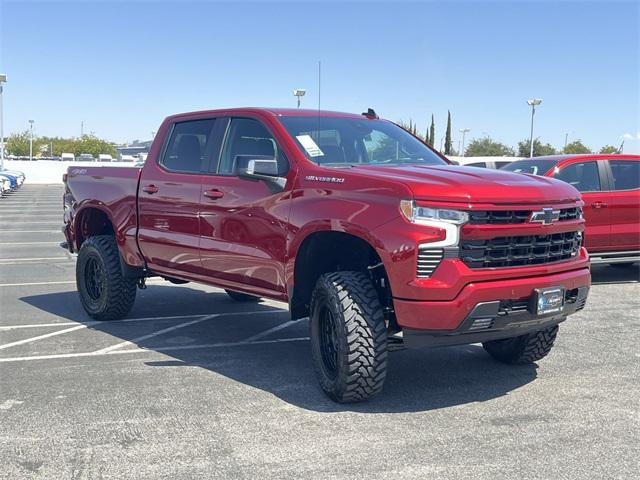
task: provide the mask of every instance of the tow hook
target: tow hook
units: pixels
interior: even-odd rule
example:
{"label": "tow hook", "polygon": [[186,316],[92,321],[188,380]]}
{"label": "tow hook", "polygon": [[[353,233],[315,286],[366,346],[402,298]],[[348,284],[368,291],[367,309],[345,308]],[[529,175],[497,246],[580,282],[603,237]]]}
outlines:
{"label": "tow hook", "polygon": [[147,288],[146,283],[146,277],[142,277],[138,279],[137,285],[139,289],[143,290]]}

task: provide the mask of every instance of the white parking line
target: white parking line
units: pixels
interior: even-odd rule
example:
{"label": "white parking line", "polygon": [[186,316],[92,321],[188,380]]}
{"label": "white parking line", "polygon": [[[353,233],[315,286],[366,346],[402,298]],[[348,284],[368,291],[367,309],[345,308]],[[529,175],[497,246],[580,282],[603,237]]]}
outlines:
{"label": "white parking line", "polygon": [[126,341],[104,348],[95,352],[97,354],[102,354],[117,350],[123,347],[137,343],[162,334],[166,333],[198,323],[219,317],[221,314],[212,314],[193,320],[169,327]]}
{"label": "white parking line", "polygon": [[288,327],[299,322],[301,319],[291,320],[256,334],[242,341],[248,343],[250,343],[258,340],[270,334]]}
{"label": "white parking line", "polygon": [[295,337],[282,339],[264,340],[252,342],[226,342],[206,344],[160,347],[149,349],[141,348],[125,350],[118,350],[106,353],[86,352],[78,353],[32,356],[8,358],[0,358],[0,363],[41,360],[60,359],[84,357],[102,356],[139,353],[166,352],[210,348],[239,347],[255,345],[273,344],[304,341],[308,341],[310,337]]}
{"label": "white parking line", "polygon": [[[210,314],[194,314],[192,315],[182,315],[166,316],[146,317],[128,318],[117,320],[102,321],[94,320],[86,322],[83,325],[92,326],[97,324],[106,323],[111,324],[118,323],[141,322],[175,320],[180,320],[190,318],[202,318]],[[0,331],[31,328],[41,328],[59,326],[65,326],[78,325],[78,322],[58,322],[56,323],[30,324],[20,325],[0,326]],[[241,315],[268,314],[278,314],[288,312],[285,308],[278,311],[266,310],[258,311],[236,312],[224,312],[215,314],[219,316],[236,316]]]}
{"label": "white parking line", "polygon": [[43,242],[0,242],[0,245],[21,245],[19,246],[26,245],[39,245],[44,244],[55,245],[59,245],[60,242],[55,242],[57,241],[51,242],[47,242],[41,241]]}
{"label": "white parking line", "polygon": [[66,256],[60,256],[56,257],[42,257],[20,258],[16,258],[0,259],[0,265],[4,265],[17,264],[28,262],[53,261],[58,260],[62,261],[66,261],[74,259],[76,257]]}
{"label": "white parking line", "polygon": [[74,327],[53,332],[17,341],[2,345],[0,345],[0,350],[1,350],[15,346],[21,345],[43,339],[64,334],[73,331],[85,328],[87,328],[87,324],[83,324]]}
{"label": "white parking line", "polygon": [[75,280],[73,281],[62,281],[44,282],[40,282],[18,283],[14,283],[0,284],[0,287],[17,287],[28,286],[51,285],[74,284],[76,284]]}
{"label": "white parking line", "polygon": [[0,230],[0,234],[7,233],[63,233],[59,230],[9,230],[5,229],[1,231]]}

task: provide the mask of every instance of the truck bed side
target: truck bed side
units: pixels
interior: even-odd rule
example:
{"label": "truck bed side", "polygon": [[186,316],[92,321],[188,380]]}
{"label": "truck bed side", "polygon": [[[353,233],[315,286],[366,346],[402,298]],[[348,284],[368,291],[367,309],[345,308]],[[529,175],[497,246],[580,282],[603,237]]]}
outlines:
{"label": "truck bed side", "polygon": [[130,167],[72,167],[68,169],[65,179],[64,210],[64,231],[70,252],[78,252],[82,243],[89,235],[114,234],[124,261],[128,265],[134,267],[144,267],[144,261],[138,249],[136,240],[137,222],[137,192],[141,169]]}

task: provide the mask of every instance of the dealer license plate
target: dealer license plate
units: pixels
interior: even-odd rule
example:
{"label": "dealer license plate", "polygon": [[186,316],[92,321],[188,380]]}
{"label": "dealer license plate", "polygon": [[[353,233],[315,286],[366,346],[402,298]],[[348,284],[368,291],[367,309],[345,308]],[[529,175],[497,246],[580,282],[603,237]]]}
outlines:
{"label": "dealer license plate", "polygon": [[565,291],[564,287],[549,287],[551,288],[536,289],[536,313],[539,315],[559,312],[563,310],[565,295]]}

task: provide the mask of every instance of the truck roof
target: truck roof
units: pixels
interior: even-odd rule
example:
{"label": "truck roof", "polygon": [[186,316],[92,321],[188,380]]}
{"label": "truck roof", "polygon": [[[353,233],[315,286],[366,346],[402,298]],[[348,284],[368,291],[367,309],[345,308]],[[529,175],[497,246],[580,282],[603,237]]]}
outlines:
{"label": "truck roof", "polygon": [[303,116],[307,117],[311,116],[353,118],[363,118],[363,116],[358,114],[325,110],[288,108],[247,107],[215,109],[179,113],[167,117],[171,119],[188,116],[212,114],[211,115],[221,114],[228,115],[241,115],[251,113],[269,113],[276,116]]}

